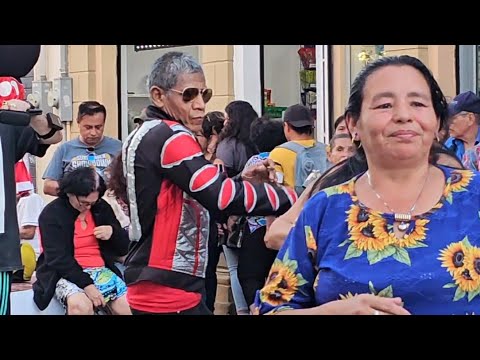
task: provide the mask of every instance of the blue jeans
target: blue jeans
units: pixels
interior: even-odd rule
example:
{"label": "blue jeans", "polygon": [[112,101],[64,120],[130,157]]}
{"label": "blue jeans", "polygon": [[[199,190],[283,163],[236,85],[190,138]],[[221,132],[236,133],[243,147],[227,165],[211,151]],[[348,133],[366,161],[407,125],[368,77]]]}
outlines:
{"label": "blue jeans", "polygon": [[237,273],[238,265],[239,254],[239,250],[230,248],[224,245],[223,246],[223,250],[229,272],[230,278],[231,288],[234,302],[237,314],[249,314],[249,307],[245,299],[242,288],[239,281]]}

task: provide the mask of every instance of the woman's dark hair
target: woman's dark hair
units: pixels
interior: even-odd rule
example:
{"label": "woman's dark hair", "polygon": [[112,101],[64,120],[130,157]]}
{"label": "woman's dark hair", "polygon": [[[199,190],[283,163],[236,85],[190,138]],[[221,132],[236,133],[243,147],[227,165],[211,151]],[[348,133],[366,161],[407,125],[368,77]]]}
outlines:
{"label": "woman's dark hair", "polygon": [[226,106],[225,111],[227,113],[229,120],[219,137],[219,141],[225,140],[231,138],[235,138],[246,146],[248,153],[249,151],[248,157],[252,156],[256,151],[256,147],[250,140],[250,128],[253,121],[258,118],[258,115],[249,102],[238,100],[240,101],[233,101]]}
{"label": "woman's dark hair", "polygon": [[213,130],[215,130],[216,134],[220,134],[224,127],[225,118],[223,113],[219,111],[214,111],[206,114],[203,120],[202,125],[202,130],[203,134],[207,140],[213,135]]}
{"label": "woman's dark hair", "polygon": [[113,159],[108,168],[109,173],[108,184],[108,189],[112,190],[117,198],[121,199],[124,203],[128,203],[128,198],[126,189],[127,189],[126,179],[124,175],[123,168],[122,156],[122,152],[119,152]]}
{"label": "woman's dark hair", "polygon": [[97,173],[94,167],[80,167],[66,174],[60,182],[59,197],[67,198],[67,194],[72,194],[76,196],[87,196],[96,191],[99,191],[99,199],[103,196],[106,190],[105,180]]}
{"label": "woman's dark hair", "polygon": [[344,121],[345,120],[345,116],[343,115],[341,115],[335,120],[334,125],[334,131],[336,130],[340,123]]}
{"label": "woman's dark hair", "polygon": [[[383,57],[372,62],[363,69],[356,78],[352,85],[348,104],[344,115],[346,119],[350,116],[355,124],[360,116],[364,93],[364,89],[367,79],[376,71],[387,66],[411,66],[420,72],[428,83],[430,89],[433,106],[436,115],[440,120],[440,129],[446,123],[448,115],[448,104],[437,82],[430,71],[419,59],[406,55],[401,56]],[[363,148],[360,146],[360,142],[356,142],[357,151],[355,155],[341,162],[322,175],[315,184],[312,193],[325,188],[343,183],[368,170],[368,166]],[[458,163],[458,159],[446,149],[442,148],[441,144],[434,142],[430,151],[429,163],[434,164],[439,164],[444,162],[446,158],[453,157],[449,163]]]}
{"label": "woman's dark hair", "polygon": [[252,122],[250,130],[250,139],[252,143],[256,145],[259,152],[269,152],[273,150],[273,149],[278,146],[288,141],[285,137],[283,129],[283,122],[277,120],[273,120],[267,116],[263,116],[258,118]]}

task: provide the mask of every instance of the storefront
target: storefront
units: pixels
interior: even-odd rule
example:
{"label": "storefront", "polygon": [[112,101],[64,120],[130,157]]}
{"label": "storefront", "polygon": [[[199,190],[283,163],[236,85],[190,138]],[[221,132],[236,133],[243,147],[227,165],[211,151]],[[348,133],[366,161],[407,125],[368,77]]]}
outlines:
{"label": "storefront", "polygon": [[[214,90],[214,95],[207,107],[207,111],[223,110],[228,103],[236,99],[249,101],[259,114],[268,113],[275,117],[280,117],[284,108],[296,103],[303,103],[309,106],[316,118],[316,139],[327,142],[331,135],[335,118],[342,114],[348,101],[349,88],[355,77],[365,64],[378,56],[407,54],[418,57],[428,65],[447,97],[454,97],[459,90],[468,89],[479,91],[478,63],[479,45],[453,45],[166,45],[129,45],[68,45],[68,74],[73,80],[73,101],[74,113],[80,102],[95,99],[106,105],[108,111],[105,135],[125,139],[132,127],[132,118],[149,103],[146,85],[146,78],[156,58],[165,52],[173,49],[189,52],[200,61],[204,69],[208,85]],[[44,45],[49,65],[41,71],[36,67],[34,74],[37,80],[42,72],[50,82],[60,75],[60,45]],[[67,128],[65,140],[69,140],[78,135],[78,129],[74,120]],[[37,173],[42,173],[55,147],[37,164]]]}
{"label": "storefront", "polygon": [[235,98],[249,101],[260,115],[266,114],[274,118],[281,118],[286,108],[294,104],[302,103],[310,109],[316,121],[316,127],[315,136],[321,141],[327,141],[329,137],[329,122],[331,105],[329,71],[331,62],[330,58],[329,46],[325,45],[235,45],[233,66],[234,76]]}

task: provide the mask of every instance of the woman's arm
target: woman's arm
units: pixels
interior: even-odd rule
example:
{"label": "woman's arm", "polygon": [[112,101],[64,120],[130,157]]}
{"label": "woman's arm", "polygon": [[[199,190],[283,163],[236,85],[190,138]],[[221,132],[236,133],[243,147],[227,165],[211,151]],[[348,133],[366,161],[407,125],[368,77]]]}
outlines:
{"label": "woman's arm", "polygon": [[267,247],[274,250],[278,250],[281,248],[291,229],[295,224],[305,204],[310,197],[311,191],[313,184],[311,184],[302,194],[297,201],[286,213],[279,217],[268,227],[264,240]]}
{"label": "woman's arm", "polygon": [[[74,221],[68,224],[64,223],[65,216],[58,212],[58,207],[47,206],[41,214],[39,218],[39,225],[43,250],[44,259],[48,266],[56,270],[61,277],[75,284],[82,289],[94,283],[88,274],[84,272],[82,268],[75,259],[73,253],[69,247],[73,247]],[[71,230],[67,229],[66,226],[72,226]]]}
{"label": "woman's arm", "polygon": [[101,242],[102,248],[106,249],[113,255],[117,257],[123,256],[127,254],[130,241],[126,230],[122,228],[111,206],[103,199],[101,199],[96,209],[92,210],[92,211],[100,220],[98,225],[103,226],[112,226],[112,234],[109,240]]}

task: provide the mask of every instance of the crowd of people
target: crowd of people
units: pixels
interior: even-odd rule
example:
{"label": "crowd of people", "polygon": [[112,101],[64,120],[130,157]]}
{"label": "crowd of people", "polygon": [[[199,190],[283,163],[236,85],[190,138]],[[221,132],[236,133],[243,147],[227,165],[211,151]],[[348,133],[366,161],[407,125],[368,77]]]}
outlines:
{"label": "crowd of people", "polygon": [[[479,180],[476,176],[480,165],[480,98],[472,92],[461,93],[448,104],[431,71],[417,58],[406,56],[384,57],[367,64],[352,84],[345,112],[334,121],[334,130],[327,145],[314,138],[315,120],[307,106],[292,104],[279,119],[258,114],[248,101],[234,100],[222,111],[205,112],[213,91],[207,85],[203,69],[191,55],[171,51],[157,59],[147,80],[151,103],[135,120],[136,127],[124,142],[103,135],[108,110],[96,100],[80,103],[77,116],[79,136],[58,146],[45,172],[43,192],[56,198],[47,205],[36,193],[25,165],[25,154],[44,156],[48,145],[61,141],[60,133],[39,115],[28,114],[29,104],[23,99],[4,99],[2,111],[27,114],[28,119],[22,127],[0,123],[0,143],[11,141],[17,146],[15,153],[5,157],[5,205],[12,201],[15,173],[18,221],[8,212],[0,213],[0,235],[10,239],[0,252],[0,283],[33,281],[34,302],[42,311],[55,299],[61,303],[68,315],[117,314],[121,315],[166,314],[205,315],[214,313],[217,284],[216,271],[222,252],[226,260],[236,314],[348,314],[385,315],[432,314],[474,314],[480,295]],[[8,292],[0,293],[0,312],[9,313]]]}

